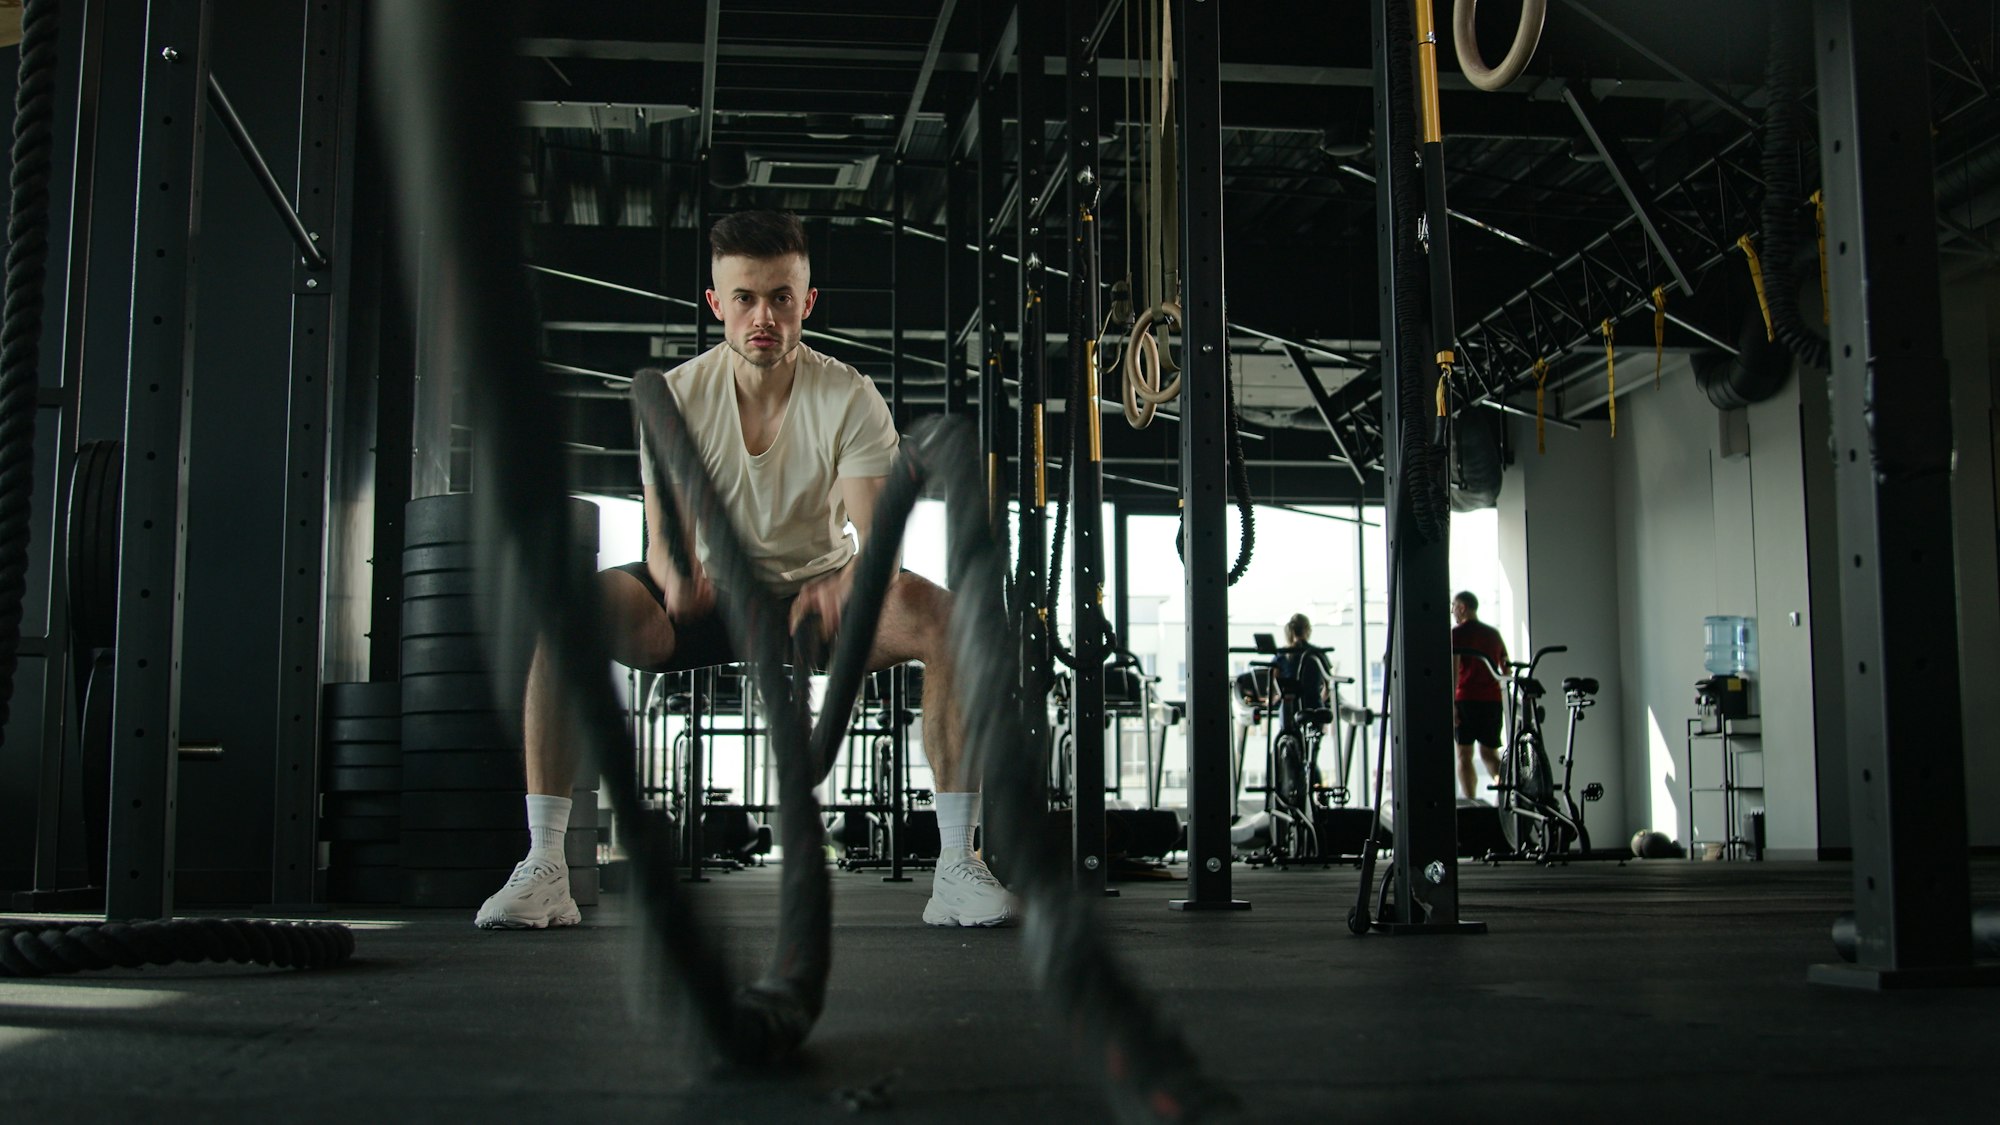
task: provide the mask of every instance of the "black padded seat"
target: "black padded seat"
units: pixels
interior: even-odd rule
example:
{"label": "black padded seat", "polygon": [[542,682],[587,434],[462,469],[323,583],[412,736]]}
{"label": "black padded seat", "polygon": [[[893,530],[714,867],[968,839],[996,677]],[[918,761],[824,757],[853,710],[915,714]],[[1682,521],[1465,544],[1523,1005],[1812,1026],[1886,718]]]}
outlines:
{"label": "black padded seat", "polygon": [[1597,679],[1586,677],[1565,677],[1562,685],[1565,693],[1576,693],[1586,695],[1595,695],[1599,690],[1600,686]]}
{"label": "black padded seat", "polygon": [[1546,694],[1545,689],[1539,680],[1523,677],[1517,681],[1523,694],[1531,698],[1539,698]]}
{"label": "black padded seat", "polygon": [[1301,711],[1299,715],[1299,721],[1306,724],[1323,725],[1333,722],[1333,711],[1329,708],[1309,708]]}

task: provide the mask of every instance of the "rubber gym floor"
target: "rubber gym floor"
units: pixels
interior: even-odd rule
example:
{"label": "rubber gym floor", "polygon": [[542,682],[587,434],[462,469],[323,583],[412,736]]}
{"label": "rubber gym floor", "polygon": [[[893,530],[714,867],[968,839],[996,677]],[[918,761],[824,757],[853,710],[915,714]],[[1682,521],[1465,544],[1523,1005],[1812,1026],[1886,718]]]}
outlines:
{"label": "rubber gym floor", "polygon": [[[1491,925],[1482,937],[1353,938],[1343,923],[1357,880],[1353,869],[1237,872],[1246,913],[1187,915],[1166,909],[1182,882],[1122,883],[1103,915],[1128,964],[1253,1121],[1782,1120],[1992,1120],[2000,990],[1972,989],[1875,994],[1807,985],[1806,966],[1832,957],[1827,924],[1849,896],[1846,864],[1649,862],[1464,869],[1464,915]],[[1024,974],[1015,930],[936,930],[918,923],[929,875],[889,885],[875,873],[836,873],[835,964],[827,1011],[798,1060],[775,1074],[720,1074],[692,1065],[678,1034],[643,1017],[630,898],[612,895],[575,930],[481,933],[465,911],[384,910],[342,915],[362,924],[352,964],[314,973],[203,964],[0,984],[0,1121],[406,1121],[933,1122],[1104,1121],[1108,1115]],[[700,908],[750,959],[762,956],[778,893],[771,868],[719,876],[698,890]],[[2000,861],[1975,861],[1976,899],[2000,898]]]}

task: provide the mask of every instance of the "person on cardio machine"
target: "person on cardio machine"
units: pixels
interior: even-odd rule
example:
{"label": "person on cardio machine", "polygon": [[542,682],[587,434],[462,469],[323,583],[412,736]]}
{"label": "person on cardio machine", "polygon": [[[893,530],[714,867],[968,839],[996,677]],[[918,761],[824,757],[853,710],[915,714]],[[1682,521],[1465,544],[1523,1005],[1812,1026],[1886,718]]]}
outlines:
{"label": "person on cardio machine", "polygon": [[[763,582],[788,598],[791,628],[813,616],[827,638],[839,628],[859,548],[847,524],[865,540],[899,441],[891,413],[871,379],[802,343],[803,323],[816,305],[804,228],[793,214],[754,210],[724,217],[710,231],[712,282],[705,299],[723,328],[723,343],[669,371],[643,370],[638,379],[664,379]],[[923,748],[934,772],[941,849],[923,921],[937,926],[994,926],[1012,923],[1018,906],[971,847],[980,796],[963,760],[947,631],[952,595],[907,570],[891,582],[867,665],[872,671],[915,659],[924,663]],[[639,448],[649,540],[646,559],[599,573],[613,657],[641,671],[676,671],[736,661],[706,566],[710,551],[707,533],[681,504],[692,574],[682,575],[670,560],[660,502],[653,486],[653,453],[642,438]],[[563,844],[578,753],[545,661],[538,652],[530,670],[525,711],[527,806],[531,851],[474,918],[480,928],[538,928],[576,924],[581,917],[570,893]]]}
{"label": "person on cardio machine", "polygon": [[1287,699],[1285,704],[1307,709],[1328,708],[1330,683],[1322,651],[1310,644],[1311,623],[1303,613],[1295,613],[1283,625],[1285,646],[1273,657],[1274,693],[1276,689],[1275,677],[1290,680],[1297,684],[1296,700]]}
{"label": "person on cardio machine", "polygon": [[[1497,783],[1501,773],[1499,750],[1502,741],[1503,699],[1501,684],[1488,666],[1478,660],[1454,655],[1454,725],[1458,759],[1458,778],[1467,799],[1477,799],[1477,773],[1472,759],[1475,742],[1489,774]],[[1478,598],[1470,591],[1460,591],[1453,599],[1451,610],[1455,625],[1450,636],[1452,649],[1471,649],[1485,654],[1499,668],[1506,669],[1510,660],[1501,633],[1478,619]]]}

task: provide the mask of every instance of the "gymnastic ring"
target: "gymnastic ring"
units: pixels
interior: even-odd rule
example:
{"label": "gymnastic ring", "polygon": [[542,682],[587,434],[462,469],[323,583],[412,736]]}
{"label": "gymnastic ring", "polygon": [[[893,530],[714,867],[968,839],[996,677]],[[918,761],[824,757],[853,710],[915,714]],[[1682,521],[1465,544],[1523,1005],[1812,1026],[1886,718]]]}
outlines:
{"label": "gymnastic ring", "polygon": [[1506,56],[1496,67],[1488,68],[1480,54],[1476,37],[1475,23],[1477,0],[1455,0],[1453,16],[1454,49],[1460,66],[1466,77],[1475,87],[1488,92],[1499,91],[1514,82],[1526,67],[1538,47],[1547,7],[1546,0],[1523,0],[1521,15],[1514,40]]}
{"label": "gymnastic ring", "polygon": [[[1158,345],[1150,330],[1157,319],[1176,326],[1180,324],[1182,311],[1177,302],[1169,301],[1148,308],[1139,314],[1131,331],[1123,362],[1125,416],[1134,428],[1144,428],[1149,425],[1158,405],[1174,400],[1180,395],[1181,379],[1177,372],[1171,384],[1164,387],[1160,385],[1162,363]],[[1147,367],[1146,356],[1151,359],[1150,372]]]}

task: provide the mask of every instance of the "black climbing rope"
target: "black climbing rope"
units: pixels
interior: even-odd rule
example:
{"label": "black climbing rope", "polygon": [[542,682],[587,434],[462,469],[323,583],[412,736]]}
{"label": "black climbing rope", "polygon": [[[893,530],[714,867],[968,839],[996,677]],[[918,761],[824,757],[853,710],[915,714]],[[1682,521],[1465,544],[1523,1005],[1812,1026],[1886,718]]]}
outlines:
{"label": "black climbing rope", "polygon": [[226,962],[263,964],[286,968],[311,969],[342,964],[352,956],[355,939],[347,926],[331,923],[202,918],[122,923],[0,923],[0,977],[31,977],[182,962]]}
{"label": "black climbing rope", "polygon": [[34,479],[34,443],[43,315],[56,50],[59,25],[57,0],[28,0],[23,9],[12,153],[11,192],[3,322],[0,326],[0,745],[10,715],[26,585]]}

